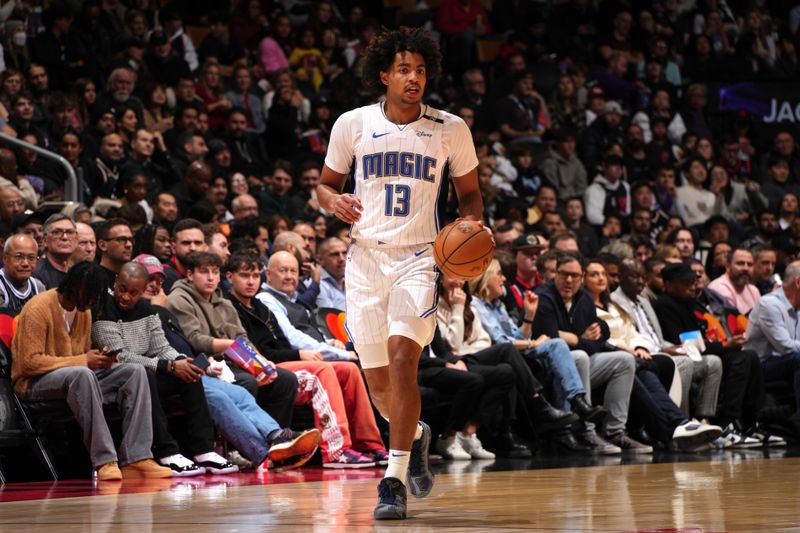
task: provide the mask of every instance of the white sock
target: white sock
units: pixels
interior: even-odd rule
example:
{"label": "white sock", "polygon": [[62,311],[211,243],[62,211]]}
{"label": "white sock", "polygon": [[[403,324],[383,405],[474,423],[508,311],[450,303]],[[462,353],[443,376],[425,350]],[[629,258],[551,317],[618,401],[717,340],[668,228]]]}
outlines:
{"label": "white sock", "polygon": [[415,433],[414,440],[419,440],[422,436],[422,426],[418,422]]}
{"label": "white sock", "polygon": [[387,468],[384,475],[384,478],[393,477],[405,484],[410,456],[410,451],[405,451],[390,449],[389,452],[389,460]]}

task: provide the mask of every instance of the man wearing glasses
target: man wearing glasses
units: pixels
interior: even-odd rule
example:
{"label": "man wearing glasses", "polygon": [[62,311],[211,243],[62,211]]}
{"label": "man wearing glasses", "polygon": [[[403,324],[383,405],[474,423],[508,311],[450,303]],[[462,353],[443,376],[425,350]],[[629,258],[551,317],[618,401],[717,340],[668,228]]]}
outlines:
{"label": "man wearing glasses", "polygon": [[117,276],[125,263],[131,261],[134,241],[131,228],[126,220],[119,218],[114,218],[105,223],[98,233],[97,240],[98,248],[101,255],[100,264],[108,276],[109,282],[109,287],[113,287]]}
{"label": "man wearing glasses", "polygon": [[33,238],[24,234],[17,234],[7,240],[4,247],[5,261],[4,265],[0,272],[0,307],[12,310],[14,315],[19,313],[25,303],[35,295],[45,290],[44,284],[32,276],[38,260],[38,247]]}
{"label": "man wearing glasses", "polygon": [[582,287],[584,274],[584,262],[578,254],[563,253],[556,260],[556,276],[554,280],[543,285],[535,291],[539,296],[539,307],[532,326],[534,338],[543,334],[553,338],[562,338],[572,350],[584,387],[588,391],[605,387],[602,405],[608,412],[604,428],[604,437],[598,436],[592,424],[586,424],[578,437],[598,455],[618,454],[623,451],[631,453],[652,453],[652,447],[631,439],[625,432],[631,393],[635,375],[636,364],[633,354],[618,350],[606,342],[610,335],[608,325],[597,317],[596,309],[592,296]]}
{"label": "man wearing glasses", "polygon": [[65,214],[58,213],[52,215],[46,219],[43,227],[45,250],[44,258],[40,259],[34,273],[35,277],[43,282],[47,289],[57,288],[65,276],[70,266],[70,259],[77,245],[77,231],[75,223]]}

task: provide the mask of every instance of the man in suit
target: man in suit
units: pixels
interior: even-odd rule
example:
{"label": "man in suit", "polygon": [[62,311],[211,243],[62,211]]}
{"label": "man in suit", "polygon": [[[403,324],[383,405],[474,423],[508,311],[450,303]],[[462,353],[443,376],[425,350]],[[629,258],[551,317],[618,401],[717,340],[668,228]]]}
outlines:
{"label": "man in suit", "polygon": [[621,307],[633,320],[640,335],[652,343],[648,349],[651,353],[662,352],[673,356],[680,376],[681,390],[681,399],[680,406],[685,414],[689,414],[689,396],[692,382],[696,380],[700,386],[695,408],[696,418],[709,418],[715,415],[717,400],[722,374],[722,361],[718,356],[711,354],[706,355],[701,362],[695,362],[681,352],[675,344],[664,339],[660,323],[650,301],[642,295],[645,285],[645,273],[643,263],[634,259],[626,259],[621,262],[620,273],[620,287],[611,294],[612,301]]}

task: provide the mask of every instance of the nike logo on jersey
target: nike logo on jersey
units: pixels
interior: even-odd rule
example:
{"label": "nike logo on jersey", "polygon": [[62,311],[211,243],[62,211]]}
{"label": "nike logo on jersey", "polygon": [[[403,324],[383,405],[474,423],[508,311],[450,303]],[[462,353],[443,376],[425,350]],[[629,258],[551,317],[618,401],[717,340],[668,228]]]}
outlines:
{"label": "nike logo on jersey", "polygon": [[427,251],[427,247],[417,252],[415,252],[414,255],[418,257]]}
{"label": "nike logo on jersey", "polygon": [[381,133],[373,132],[372,135],[373,138],[376,139],[384,136],[389,134],[389,132]]}

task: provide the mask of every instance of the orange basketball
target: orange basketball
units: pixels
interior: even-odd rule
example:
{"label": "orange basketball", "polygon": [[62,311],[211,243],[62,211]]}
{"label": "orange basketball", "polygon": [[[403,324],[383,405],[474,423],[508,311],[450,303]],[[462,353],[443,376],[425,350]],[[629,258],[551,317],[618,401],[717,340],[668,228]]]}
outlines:
{"label": "orange basketball", "polygon": [[449,276],[465,279],[475,278],[483,274],[488,267],[493,257],[494,245],[488,232],[477,222],[466,220],[461,220],[452,223],[443,228],[438,234],[434,243],[434,258],[441,271]]}

